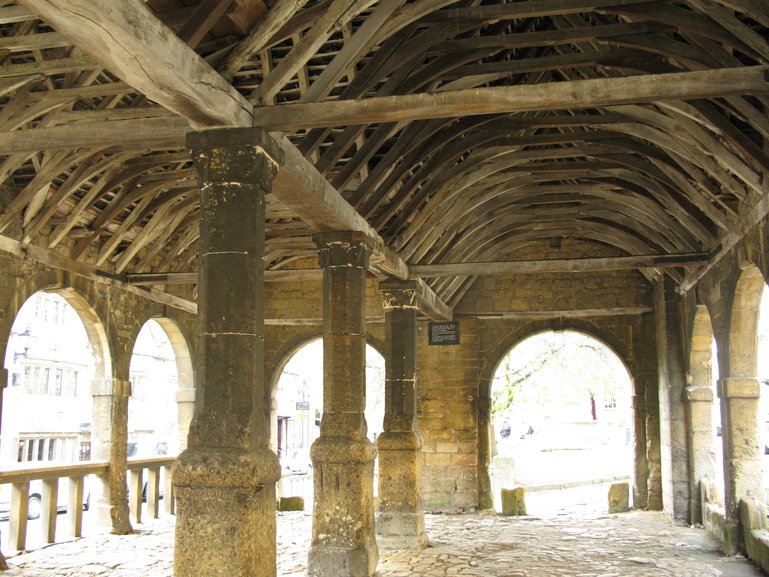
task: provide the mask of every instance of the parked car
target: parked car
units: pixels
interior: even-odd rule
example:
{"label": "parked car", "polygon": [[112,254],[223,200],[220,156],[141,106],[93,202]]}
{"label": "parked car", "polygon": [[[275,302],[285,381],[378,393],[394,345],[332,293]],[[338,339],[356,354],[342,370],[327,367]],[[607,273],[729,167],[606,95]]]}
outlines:
{"label": "parked car", "polygon": [[[28,520],[38,519],[41,515],[42,511],[42,496],[43,484],[40,479],[30,481],[29,491]],[[0,520],[5,520],[9,519],[11,507],[12,484],[4,484],[0,486]],[[57,509],[59,513],[67,511],[69,500],[69,478],[64,477],[59,480],[59,484],[57,504]],[[91,494],[90,494],[88,478],[86,478],[84,493],[83,510],[88,511],[90,507]]]}

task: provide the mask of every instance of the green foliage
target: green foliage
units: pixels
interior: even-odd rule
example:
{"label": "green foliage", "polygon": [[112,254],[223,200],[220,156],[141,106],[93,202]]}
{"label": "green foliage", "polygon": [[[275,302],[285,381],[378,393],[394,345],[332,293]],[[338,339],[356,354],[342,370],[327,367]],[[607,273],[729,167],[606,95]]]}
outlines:
{"label": "green foliage", "polygon": [[613,352],[596,340],[573,331],[542,333],[524,341],[508,353],[497,370],[492,387],[492,418],[510,415],[515,410],[527,412],[533,411],[546,412],[546,407],[556,405],[570,407],[585,406],[589,411],[591,395],[598,401],[607,401],[629,395],[627,371]]}

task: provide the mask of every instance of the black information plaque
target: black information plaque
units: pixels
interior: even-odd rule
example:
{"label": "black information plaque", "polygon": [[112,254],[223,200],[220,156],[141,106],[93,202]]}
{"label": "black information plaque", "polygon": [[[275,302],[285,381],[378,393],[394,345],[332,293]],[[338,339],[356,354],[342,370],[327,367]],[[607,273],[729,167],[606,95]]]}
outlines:
{"label": "black information plaque", "polygon": [[429,332],[429,345],[455,345],[460,344],[460,337],[459,322],[455,321],[453,322],[432,322],[428,324]]}

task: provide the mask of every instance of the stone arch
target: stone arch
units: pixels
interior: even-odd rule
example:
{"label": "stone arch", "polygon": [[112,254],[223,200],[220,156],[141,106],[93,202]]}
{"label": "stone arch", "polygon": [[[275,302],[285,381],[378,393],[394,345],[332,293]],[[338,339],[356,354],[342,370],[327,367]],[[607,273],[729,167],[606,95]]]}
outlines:
{"label": "stone arch", "polygon": [[[274,451],[277,447],[277,390],[279,381],[284,368],[297,352],[310,343],[323,338],[322,326],[318,326],[301,332],[278,350],[273,357],[277,361],[273,364],[271,373],[268,367],[265,371],[265,377],[269,387],[270,427],[270,446]],[[366,335],[366,344],[374,349],[378,354],[384,358],[384,341],[367,330]]]}
{"label": "stone arch", "polygon": [[[622,341],[609,331],[603,330],[591,323],[580,319],[546,319],[529,322],[512,332],[495,347],[485,358],[480,377],[477,412],[478,448],[478,483],[479,507],[483,509],[493,508],[493,498],[489,468],[491,461],[491,383],[495,373],[504,356],[518,344],[531,337],[547,331],[559,331],[570,330],[584,334],[599,341],[617,355],[627,370],[634,396],[640,393],[636,390],[635,365],[628,349]],[[647,470],[638,466],[638,460],[646,464],[645,443],[636,439],[636,475],[639,470]],[[639,421],[638,412],[634,411],[634,420]],[[640,427],[635,422],[636,435]]]}
{"label": "stone arch", "polygon": [[702,523],[702,507],[699,488],[700,481],[704,478],[716,479],[716,442],[713,418],[713,405],[716,395],[712,381],[714,363],[718,362],[713,353],[714,334],[710,315],[706,306],[701,304],[696,306],[692,326],[690,346],[689,371],[685,393],[687,406],[686,417],[687,421],[689,482],[689,505],[690,523]]}
{"label": "stone arch", "polygon": [[761,298],[765,285],[765,281],[759,267],[747,262],[743,267],[736,284],[730,310],[727,339],[728,347],[726,354],[727,368],[719,377],[718,392],[721,400],[722,434],[724,453],[724,501],[728,522],[736,527],[739,521],[739,502],[743,495],[763,499],[759,422],[759,407],[760,387],[757,377],[758,322]]}
{"label": "stone arch", "polygon": [[178,321],[166,315],[157,314],[144,318],[142,322],[138,322],[134,325],[130,340],[132,345],[131,358],[135,349],[139,334],[150,321],[154,321],[159,325],[169,342],[174,356],[177,379],[177,383],[175,391],[177,438],[173,445],[177,446],[179,453],[187,447],[187,438],[195,406],[196,384],[196,375],[190,342]]}
{"label": "stone arch", "polygon": [[732,302],[729,326],[728,347],[728,365],[727,369],[729,377],[755,377],[757,372],[758,319],[760,310],[761,298],[765,285],[762,273],[755,265],[749,264],[743,268],[736,285]]}

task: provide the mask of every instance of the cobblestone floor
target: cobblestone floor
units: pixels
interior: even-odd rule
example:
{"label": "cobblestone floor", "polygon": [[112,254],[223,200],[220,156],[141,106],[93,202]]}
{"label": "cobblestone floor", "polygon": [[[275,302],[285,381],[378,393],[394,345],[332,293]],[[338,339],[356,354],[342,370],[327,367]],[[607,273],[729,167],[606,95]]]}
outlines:
{"label": "cobblestone floor", "polygon": [[[567,506],[553,507],[554,496],[563,497],[564,491],[557,494],[542,493],[527,496],[528,511],[539,510],[536,516],[518,518],[502,517],[491,514],[463,515],[428,515],[426,521],[431,546],[421,551],[381,551],[377,575],[381,577],[457,577],[462,576],[535,577],[756,577],[762,574],[742,557],[725,557],[720,554],[717,542],[702,530],[670,525],[660,514],[634,511],[618,515],[609,515],[581,504],[578,497]],[[173,519],[161,519],[138,527],[135,534],[127,536],[93,536],[19,555],[9,559],[10,569],[5,575],[32,577],[172,577]],[[278,575],[284,577],[303,577],[310,537],[310,516],[302,513],[281,513],[278,520],[279,542]]]}

